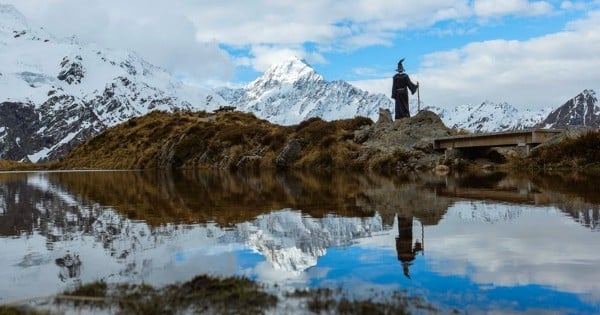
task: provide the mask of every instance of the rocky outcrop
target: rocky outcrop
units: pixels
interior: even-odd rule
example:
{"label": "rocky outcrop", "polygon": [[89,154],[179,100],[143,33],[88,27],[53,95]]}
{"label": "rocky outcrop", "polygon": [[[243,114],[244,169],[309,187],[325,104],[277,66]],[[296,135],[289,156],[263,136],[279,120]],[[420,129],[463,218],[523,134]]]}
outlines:
{"label": "rocky outcrop", "polygon": [[439,116],[432,112],[425,110],[420,112],[413,117],[392,121],[389,111],[382,110],[377,123],[362,128],[354,133],[354,141],[363,145],[364,147],[363,151],[378,152],[373,155],[368,155],[368,159],[384,159],[402,154],[406,156],[404,161],[394,162],[397,164],[396,169],[400,171],[407,171],[425,168],[431,169],[442,162],[442,155],[433,150],[433,138],[442,137],[452,135],[454,131],[445,126]]}
{"label": "rocky outcrop", "polygon": [[40,126],[34,108],[29,104],[9,102],[0,103],[0,134],[0,158],[5,159],[12,156],[23,156],[33,147],[40,145],[30,136],[35,133]]}
{"label": "rocky outcrop", "polygon": [[297,139],[293,139],[288,142],[284,148],[274,161],[275,165],[279,168],[286,168],[299,157],[302,147],[301,143]]}
{"label": "rocky outcrop", "polygon": [[94,113],[93,108],[87,104],[82,104],[71,95],[51,95],[43,104],[36,106],[30,103],[14,102],[0,102],[0,140],[0,158],[10,160],[41,161],[59,158],[68,151],[107,127],[102,123]]}
{"label": "rocky outcrop", "polygon": [[435,113],[428,111],[422,111],[413,117],[393,121],[383,118],[379,119],[378,123],[365,127],[357,132],[355,136],[356,141],[362,143],[368,147],[380,148],[383,150],[393,150],[399,148],[403,149],[407,151],[420,150],[430,151],[428,143],[432,143],[432,140],[437,137],[442,137],[451,135],[453,131],[444,125],[441,119]]}
{"label": "rocky outcrop", "polygon": [[64,57],[60,65],[62,69],[58,75],[57,78],[62,81],[66,81],[69,84],[76,84],[81,83],[81,81],[84,76],[84,70],[83,66],[81,62],[83,58],[80,56],[75,56],[76,61],[70,61],[68,57]]}

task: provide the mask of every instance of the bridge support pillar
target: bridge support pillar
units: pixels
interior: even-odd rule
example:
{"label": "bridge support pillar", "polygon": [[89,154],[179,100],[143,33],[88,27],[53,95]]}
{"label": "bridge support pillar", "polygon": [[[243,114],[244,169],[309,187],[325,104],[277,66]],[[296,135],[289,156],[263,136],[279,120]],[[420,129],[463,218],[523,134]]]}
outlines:
{"label": "bridge support pillar", "polygon": [[517,146],[517,152],[522,156],[528,156],[530,153],[532,147],[530,144],[524,143],[518,143]]}
{"label": "bridge support pillar", "polygon": [[458,149],[452,148],[447,148],[445,151],[445,159],[448,160],[452,160],[456,158],[460,157],[460,153]]}

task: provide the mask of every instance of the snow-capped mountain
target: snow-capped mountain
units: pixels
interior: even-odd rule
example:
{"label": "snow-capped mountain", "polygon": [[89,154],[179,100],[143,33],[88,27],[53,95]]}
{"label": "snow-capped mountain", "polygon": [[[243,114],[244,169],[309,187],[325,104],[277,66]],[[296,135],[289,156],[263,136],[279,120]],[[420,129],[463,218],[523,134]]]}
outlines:
{"label": "snow-capped mountain", "polygon": [[[384,94],[370,94],[355,87],[344,81],[328,82],[304,61],[297,58],[292,58],[279,64],[273,65],[260,77],[243,88],[239,89],[224,88],[217,91],[221,96],[238,110],[252,112],[259,117],[281,125],[294,124],[311,117],[319,117],[328,120],[365,116],[377,121],[380,108],[394,109],[393,100]],[[520,110],[507,103],[495,103],[487,101],[477,106],[463,105],[450,109],[433,106],[422,107],[439,115],[448,127],[468,130],[472,132],[492,132],[530,128],[540,123],[549,113],[550,109],[534,110]],[[412,97],[410,106],[411,114],[416,114],[417,108],[416,99]]]}
{"label": "snow-capped mountain", "polygon": [[281,63],[273,65],[260,77],[243,88],[239,89],[222,88],[218,92],[223,98],[239,110],[252,112],[259,117],[282,125],[296,124],[308,118],[315,117],[320,117],[326,120],[330,120],[363,116],[376,120],[378,116],[379,108],[386,108],[393,109],[393,104],[390,98],[382,94],[371,94],[355,87],[344,81],[327,81],[304,61],[297,58],[291,58]]}
{"label": "snow-capped mountain", "polygon": [[545,128],[563,128],[570,125],[579,125],[599,127],[600,125],[600,105],[598,102],[595,91],[586,89],[582,92],[559,107],[551,112],[539,125]]}
{"label": "snow-capped mountain", "polygon": [[201,109],[211,110],[226,104],[221,97],[212,92],[186,86],[164,70],[147,62],[132,52],[108,50],[93,44],[83,44],[74,39],[58,39],[40,28],[31,28],[25,17],[12,6],[0,4],[0,159],[41,161],[60,157],[68,150],[91,136],[132,117],[143,115],[152,110]]}
{"label": "snow-capped mountain", "polygon": [[495,103],[487,101],[476,106],[468,105],[458,106],[452,109],[445,109],[437,107],[427,107],[426,109],[434,112],[438,114],[442,120],[448,127],[456,129],[462,129],[477,133],[486,132],[495,132],[520,129],[529,128],[541,122],[551,110],[545,109],[536,111],[528,110],[519,110],[513,106],[505,102],[501,103]]}

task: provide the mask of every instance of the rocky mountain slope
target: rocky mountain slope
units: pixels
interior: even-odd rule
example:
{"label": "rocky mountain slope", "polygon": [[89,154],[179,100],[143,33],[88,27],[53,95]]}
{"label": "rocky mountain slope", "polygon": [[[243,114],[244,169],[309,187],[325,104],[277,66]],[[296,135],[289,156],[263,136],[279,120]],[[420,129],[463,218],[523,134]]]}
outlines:
{"label": "rocky mountain slope", "polygon": [[586,89],[581,93],[566,102],[566,103],[552,111],[539,125],[540,127],[549,128],[563,128],[567,126],[578,125],[597,127],[600,127],[600,106],[595,91]]}
{"label": "rocky mountain slope", "polygon": [[536,111],[530,110],[520,110],[513,106],[505,102],[501,103],[495,103],[487,101],[477,106],[467,105],[463,105],[450,109],[431,106],[426,109],[437,113],[447,126],[454,129],[461,129],[476,133],[487,132],[496,132],[519,129],[530,128],[538,124],[547,116],[550,111],[549,109],[544,109]]}
{"label": "rocky mountain slope", "polygon": [[43,161],[61,157],[68,150],[93,135],[130,118],[142,115],[156,109],[171,111],[181,109],[187,110],[214,109],[226,104],[219,96],[212,92],[186,86],[164,70],[148,63],[134,53],[109,50],[90,44],[83,44],[74,39],[58,39],[40,28],[30,27],[25,17],[10,5],[0,5],[0,159]]}
{"label": "rocky mountain slope", "polygon": [[243,88],[239,89],[224,88],[217,91],[224,99],[241,111],[251,112],[260,118],[266,119],[274,123],[286,125],[296,124],[311,117],[318,117],[327,120],[350,118],[357,116],[369,117],[373,120],[377,119],[380,108],[393,108],[392,99],[382,94],[371,94],[355,87],[344,81],[327,81],[304,61],[297,58],[292,58],[281,63],[273,65],[260,77]]}

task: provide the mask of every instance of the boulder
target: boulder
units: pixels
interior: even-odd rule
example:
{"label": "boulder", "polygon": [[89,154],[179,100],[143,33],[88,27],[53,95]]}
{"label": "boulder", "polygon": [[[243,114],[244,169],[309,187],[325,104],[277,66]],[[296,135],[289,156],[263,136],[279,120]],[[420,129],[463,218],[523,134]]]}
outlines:
{"label": "boulder", "polygon": [[298,158],[303,146],[301,144],[297,139],[291,139],[285,146],[282,150],[280,154],[276,157],[274,161],[275,165],[279,168],[285,168],[287,167]]}
{"label": "boulder", "polygon": [[389,109],[379,108],[379,116],[377,122],[375,123],[379,125],[384,124],[389,124],[393,123],[391,112]]}
{"label": "boulder", "polygon": [[434,151],[433,146],[433,142],[425,139],[422,139],[418,141],[411,147],[415,150],[421,151],[427,153],[433,153]]}

